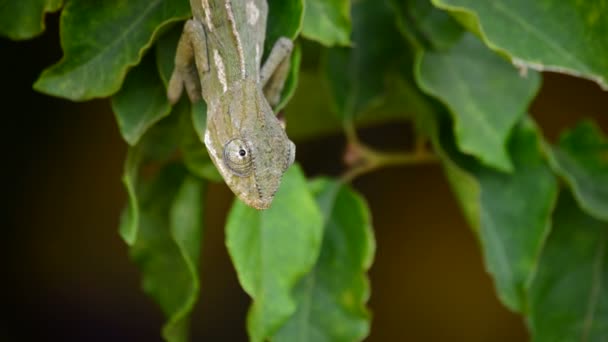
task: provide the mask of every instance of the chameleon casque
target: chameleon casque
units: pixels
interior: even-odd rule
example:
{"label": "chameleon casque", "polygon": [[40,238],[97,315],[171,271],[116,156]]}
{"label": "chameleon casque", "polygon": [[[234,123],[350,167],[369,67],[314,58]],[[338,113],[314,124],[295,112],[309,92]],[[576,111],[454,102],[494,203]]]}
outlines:
{"label": "chameleon casque", "polygon": [[289,140],[281,123],[274,114],[272,107],[278,104],[283,86],[287,77],[293,44],[288,38],[279,38],[261,68],[261,59],[263,54],[268,6],[265,0],[190,0],[193,16],[186,23],[176,51],[175,66],[168,88],[168,98],[173,103],[177,102],[184,88],[192,102],[199,101],[203,97],[207,105],[207,123],[204,141],[210,157],[231,190],[248,205],[257,209],[268,209],[280,184],[283,173],[295,160],[295,145]]}

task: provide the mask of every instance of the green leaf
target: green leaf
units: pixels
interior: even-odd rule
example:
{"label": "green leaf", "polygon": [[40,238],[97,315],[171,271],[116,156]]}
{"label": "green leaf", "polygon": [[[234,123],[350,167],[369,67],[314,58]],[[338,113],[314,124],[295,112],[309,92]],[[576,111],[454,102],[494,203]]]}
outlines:
{"label": "green leaf", "polygon": [[63,97],[76,101],[81,101],[93,98],[109,96],[119,89],[129,68],[139,63],[145,50],[152,44],[159,32],[173,22],[184,19],[190,15],[190,9],[187,1],[151,0],[76,1],[72,0],[67,2],[61,17],[61,39],[64,56],[60,62],[45,70],[33,86],[37,90],[55,96]]}
{"label": "green leaf", "polygon": [[59,10],[64,2],[61,0],[0,0],[0,34],[14,40],[19,40],[30,39],[42,33],[45,28],[45,14]]}
{"label": "green leaf", "polygon": [[381,104],[388,90],[386,82],[387,75],[395,72],[394,68],[402,56],[402,40],[396,28],[394,13],[385,3],[372,0],[362,0],[353,3],[352,10],[353,31],[352,36],[353,48],[334,48],[328,49],[324,65],[325,70],[333,97],[334,110],[343,121],[350,121],[363,112]]}
{"label": "green leaf", "polygon": [[324,217],[324,234],[320,256],[313,271],[302,279],[296,288],[294,296],[298,304],[297,311],[278,332],[274,337],[273,341],[360,341],[369,334],[370,316],[365,304],[369,297],[369,283],[365,274],[371,265],[375,247],[370,215],[364,200],[352,190],[338,182],[325,179],[321,179],[309,184]]}
{"label": "green leaf", "polygon": [[540,86],[540,79],[537,73],[530,73],[525,77],[519,76],[515,68],[501,58],[485,48],[481,42],[468,33],[447,52],[429,52],[421,53],[416,67],[417,82],[424,91],[442,101],[450,110],[454,118],[456,136],[459,149],[478,158],[486,165],[505,171],[511,171],[513,167],[506,149],[507,140],[513,127],[526,112],[527,108]]}
{"label": "green leaf", "polygon": [[402,34],[410,43],[413,47],[429,50],[436,50],[443,51],[448,49],[454,44],[458,42],[464,31],[462,27],[447,13],[436,8],[427,0],[390,0],[393,6],[397,15],[397,24],[399,29]]}
{"label": "green leaf", "polygon": [[142,136],[151,126],[170,113],[171,107],[167,99],[165,88],[158,74],[153,53],[149,53],[138,66],[132,69],[127,76],[121,89],[117,94],[112,97],[111,103],[121,134],[127,143],[133,146],[139,141]]}
{"label": "green leaf", "polygon": [[338,45],[349,45],[350,41],[349,37],[351,32],[350,9],[350,2],[347,0],[306,0],[304,6],[304,14],[302,30],[302,35],[307,38],[318,42],[328,47]]}
{"label": "green leaf", "polygon": [[608,22],[603,15],[606,11],[606,3],[602,0],[538,0],[534,1],[524,0],[503,1],[497,0],[486,1],[468,0],[431,0],[436,6],[451,11],[460,18],[477,26],[475,30],[482,34],[484,40],[490,48],[508,54],[515,64],[541,71],[556,71],[589,78],[600,84],[604,89],[608,89],[608,39]]}
{"label": "green leaf", "polygon": [[573,129],[563,134],[560,139],[558,144],[551,149],[550,160],[555,171],[567,181],[581,207],[592,216],[601,220],[608,221],[608,141],[602,134],[600,129],[590,121],[583,121]]}
{"label": "green leaf", "polygon": [[607,244],[608,223],[594,219],[580,209],[570,193],[564,190],[560,196],[553,220],[553,228],[544,248],[536,275],[530,289],[531,307],[528,323],[533,341],[603,341],[608,335],[608,298],[606,294],[605,285],[608,280],[608,253]]}
{"label": "green leaf", "polygon": [[525,120],[515,128],[509,144],[509,151],[513,159],[513,173],[505,174],[481,165],[467,156],[460,154],[456,149],[449,127],[443,127],[440,136],[441,142],[435,145],[445,163],[449,179],[473,227],[479,236],[487,270],[493,276],[499,297],[506,306],[515,311],[526,312],[528,308],[526,293],[530,280],[536,269],[540,252],[550,228],[550,217],[557,195],[557,183],[542,155],[538,133],[531,120]]}
{"label": "green leaf", "polygon": [[226,243],[242,287],[253,299],[247,321],[248,331],[251,341],[258,342],[267,339],[275,333],[279,328],[296,310],[296,304],[292,294],[294,288],[300,279],[312,269],[319,254],[323,230],[323,218],[308,188],[303,174],[299,166],[294,165],[284,174],[281,186],[270,209],[259,211],[249,207],[240,201],[236,200],[228,216],[226,230]]}
{"label": "green leaf", "polygon": [[264,56],[267,56],[277,40],[281,37],[287,37],[293,41],[297,37],[301,29],[304,12],[303,0],[268,0],[269,10],[267,21],[266,37],[265,41]]}
{"label": "green leaf", "polygon": [[[162,169],[160,174],[152,180],[138,182],[136,191],[137,205],[128,207],[127,211],[136,210],[138,218],[139,232],[136,240],[130,246],[130,254],[142,270],[144,291],[156,300],[168,317],[168,321],[163,328],[163,336],[168,341],[187,341],[189,324],[189,316],[198,297],[199,289],[198,271],[202,231],[202,196],[203,186],[200,181],[188,176],[182,166],[170,165]],[[122,224],[131,224],[128,220]]]}

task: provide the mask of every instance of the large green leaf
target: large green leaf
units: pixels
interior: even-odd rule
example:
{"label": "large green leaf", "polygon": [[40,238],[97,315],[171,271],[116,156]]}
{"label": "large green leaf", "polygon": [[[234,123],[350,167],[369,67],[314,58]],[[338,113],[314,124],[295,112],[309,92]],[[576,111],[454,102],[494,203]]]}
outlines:
{"label": "large green leaf", "polygon": [[443,126],[440,136],[441,142],[435,146],[446,164],[448,177],[469,219],[479,236],[487,270],[493,276],[499,297],[507,307],[515,311],[523,312],[527,310],[526,290],[537,266],[539,254],[550,228],[550,217],[557,194],[557,183],[542,155],[538,132],[530,120],[525,120],[515,128],[509,143],[509,151],[513,159],[513,173],[506,174],[484,166],[457,151],[447,125]]}
{"label": "large green leaf", "polygon": [[602,134],[599,128],[589,121],[581,123],[571,131],[564,133],[560,139],[559,143],[551,149],[550,158],[553,167],[571,186],[574,194],[582,208],[594,217],[608,222],[608,141]]}
{"label": "large green leaf", "polygon": [[605,286],[608,282],[608,251],[607,247],[608,233],[608,223],[594,219],[580,209],[570,193],[562,191],[553,219],[553,229],[544,248],[538,269],[530,290],[531,308],[528,320],[533,340],[538,342],[551,341],[605,341],[608,334],[608,297]]}
{"label": "large green leaf", "polygon": [[278,332],[272,340],[277,341],[303,342],[308,341],[360,341],[369,333],[370,315],[365,306],[369,296],[369,284],[365,273],[371,265],[375,247],[370,215],[364,200],[349,188],[335,181],[321,179],[313,182],[310,186],[324,217],[324,237],[320,255],[315,267],[298,285],[294,295],[298,304],[297,311]]}
{"label": "large green leaf", "polygon": [[45,28],[45,14],[59,10],[63,2],[62,0],[0,0],[0,34],[14,40],[20,40],[33,38],[43,32]]}
{"label": "large green leaf", "polygon": [[[135,146],[129,148],[123,178],[129,197],[129,203],[121,221],[120,234],[131,249],[131,255],[142,269],[144,290],[158,302],[169,319],[163,329],[163,336],[169,341],[187,341],[189,316],[199,293],[198,266],[201,241],[203,181],[189,175],[184,167],[173,162],[182,139],[184,130],[184,121],[189,122],[189,111],[178,110],[172,115],[163,119],[150,128]],[[189,107],[186,102],[175,108]]]}
{"label": "large green leaf", "polygon": [[268,339],[296,311],[296,304],[292,294],[294,288],[300,279],[312,269],[319,254],[323,229],[323,218],[307,186],[303,173],[298,166],[294,165],[284,174],[281,186],[270,209],[259,211],[249,207],[240,201],[236,200],[228,216],[226,231],[226,243],[237,272],[239,280],[244,290],[254,299],[248,315],[248,330],[251,341],[258,342]]}
{"label": "large green leaf", "polygon": [[112,98],[111,104],[121,133],[123,137],[130,145],[134,145],[139,141],[141,137],[151,126],[170,113],[171,107],[167,99],[165,88],[158,74],[153,53],[149,53],[138,66],[132,69],[127,76],[121,90],[115,95]]}
{"label": "large green leaf", "polygon": [[[189,315],[198,297],[199,289],[198,268],[202,234],[202,182],[189,176],[181,166],[170,165],[162,169],[159,175],[150,180],[141,180],[136,186],[135,195],[138,199],[137,204],[129,206],[128,211],[136,210],[138,218],[137,224],[139,233],[136,240],[130,246],[130,252],[134,260],[142,269],[144,291],[156,300],[168,317],[168,321],[163,328],[163,336],[168,341],[187,341],[189,322]],[[123,220],[122,225],[132,224],[132,220]],[[135,213],[127,213],[126,218]]]}
{"label": "large green leaf", "polygon": [[350,0],[306,0],[304,6],[304,15],[302,31],[302,35],[309,39],[317,41],[326,46],[343,45],[348,45],[350,41],[351,24],[350,17]]}
{"label": "large green leaf", "polygon": [[459,42],[446,52],[426,52],[421,54],[416,67],[418,83],[423,90],[443,102],[450,110],[454,118],[456,136],[459,149],[478,158],[485,164],[504,171],[511,171],[513,167],[506,149],[507,140],[513,127],[526,112],[529,104],[539,89],[540,79],[537,73],[530,73],[525,77],[519,76],[516,69],[507,62],[487,49],[480,41],[470,34],[465,34]]}
{"label": "large green leaf", "polygon": [[155,0],[127,0],[83,1],[69,0],[61,15],[61,39],[64,55],[60,62],[45,70],[33,86],[36,90],[52,95],[66,98],[77,101],[111,95],[119,89],[129,68],[139,63],[145,50],[150,46],[162,28],[175,21],[183,19],[190,15],[190,9],[187,1]]}
{"label": "large green leaf", "polygon": [[509,54],[515,64],[542,71],[546,70],[563,72],[592,79],[608,90],[608,38],[608,20],[604,19],[608,8],[605,0],[531,0],[489,0],[485,1],[469,0],[431,0],[436,6],[453,12],[465,22],[472,23],[476,31],[481,33],[485,41],[491,48]]}
{"label": "large green leaf", "polygon": [[402,55],[402,40],[396,27],[394,13],[385,1],[369,0],[363,0],[352,3],[352,48],[335,47],[327,50],[324,67],[333,97],[334,110],[342,120],[350,121],[363,112],[382,103],[388,91],[386,79],[389,74],[393,74]]}

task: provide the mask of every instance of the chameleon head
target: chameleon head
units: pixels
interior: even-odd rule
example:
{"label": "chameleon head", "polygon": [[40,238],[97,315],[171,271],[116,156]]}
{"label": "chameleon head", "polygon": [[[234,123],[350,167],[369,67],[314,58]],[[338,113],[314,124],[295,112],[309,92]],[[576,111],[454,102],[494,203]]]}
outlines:
{"label": "chameleon head", "polygon": [[295,145],[288,138],[283,128],[266,101],[263,94],[257,88],[243,87],[236,87],[224,95],[215,103],[209,106],[208,112],[207,127],[205,134],[205,144],[214,163],[229,187],[238,197],[248,205],[257,209],[266,209],[270,207],[275,194],[279,188],[282,176],[295,159]]}

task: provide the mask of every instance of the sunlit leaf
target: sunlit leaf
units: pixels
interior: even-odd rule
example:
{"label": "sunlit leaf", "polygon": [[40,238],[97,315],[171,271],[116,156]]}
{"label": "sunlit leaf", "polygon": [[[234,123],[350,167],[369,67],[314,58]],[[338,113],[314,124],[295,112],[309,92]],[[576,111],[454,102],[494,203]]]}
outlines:
{"label": "sunlit leaf", "polygon": [[324,217],[324,237],[320,255],[312,272],[302,279],[296,288],[294,296],[298,304],[297,311],[278,332],[274,337],[273,341],[360,341],[369,334],[370,315],[365,306],[369,296],[369,284],[365,273],[371,265],[375,246],[369,211],[363,199],[349,188],[335,181],[322,179],[313,182],[310,186]]}
{"label": "sunlit leaf", "polygon": [[504,171],[511,171],[513,166],[506,148],[507,140],[514,126],[526,112],[529,104],[539,89],[540,81],[538,74],[531,72],[525,77],[521,77],[513,66],[490,51],[474,36],[467,34],[447,52],[426,52],[421,54],[417,67],[417,82],[423,90],[443,102],[450,110],[454,118],[456,136],[459,149],[478,158],[485,164]]}
{"label": "sunlit leaf", "polygon": [[597,126],[587,120],[581,123],[574,129],[562,135],[558,144],[552,148],[550,154],[553,167],[570,185],[574,194],[582,208],[592,216],[601,220],[608,221],[608,141]]}
{"label": "sunlit leaf", "polygon": [[88,100],[92,98],[109,96],[119,89],[129,68],[139,63],[145,50],[150,46],[160,31],[172,22],[184,19],[190,15],[190,9],[187,1],[155,0],[70,1],[66,3],[61,16],[61,40],[64,53],[62,60],[44,71],[34,85],[36,90],[55,96],[63,97],[76,101]]}
{"label": "sunlit leaf", "polygon": [[274,199],[270,209],[259,211],[247,206],[243,202],[236,200],[229,214],[226,229],[226,243],[242,287],[254,299],[249,311],[247,323],[248,331],[251,341],[258,342],[267,339],[275,333],[280,327],[296,310],[296,303],[292,293],[299,280],[313,268],[319,253],[323,231],[323,218],[306,183],[303,173],[298,166],[294,165],[284,174],[281,186]]}
{"label": "sunlit leaf", "polygon": [[546,242],[530,292],[531,303],[528,321],[533,341],[603,341],[608,335],[608,298],[605,287],[608,280],[608,251],[607,247],[608,233],[608,223],[594,219],[581,210],[570,193],[562,191],[553,219],[553,229]]}
{"label": "sunlit leaf", "polygon": [[56,11],[62,6],[63,0],[0,0],[0,34],[14,40],[20,40],[33,38],[43,32],[45,28],[45,14]]}
{"label": "sunlit leaf", "polygon": [[451,11],[466,22],[473,23],[474,29],[482,35],[487,45],[494,49],[508,54],[516,64],[538,70],[547,70],[563,72],[592,79],[608,90],[608,39],[608,20],[604,20],[607,8],[605,0],[534,0],[514,0],[510,1],[496,0],[481,1],[473,0],[431,0],[436,6]]}

